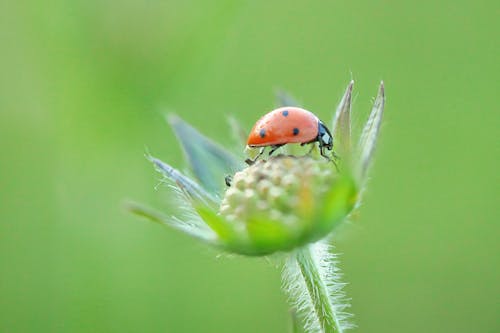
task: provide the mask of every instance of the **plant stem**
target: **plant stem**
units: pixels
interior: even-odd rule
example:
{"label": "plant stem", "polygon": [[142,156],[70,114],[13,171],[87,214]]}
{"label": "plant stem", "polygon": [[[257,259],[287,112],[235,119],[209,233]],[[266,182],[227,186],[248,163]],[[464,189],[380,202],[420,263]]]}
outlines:
{"label": "plant stem", "polygon": [[317,264],[313,258],[314,254],[311,250],[310,245],[301,249],[296,252],[296,260],[300,269],[303,278],[307,287],[309,296],[322,331],[324,333],[342,333],[342,329],[336,316],[333,305],[330,300],[328,290],[320,275]]}

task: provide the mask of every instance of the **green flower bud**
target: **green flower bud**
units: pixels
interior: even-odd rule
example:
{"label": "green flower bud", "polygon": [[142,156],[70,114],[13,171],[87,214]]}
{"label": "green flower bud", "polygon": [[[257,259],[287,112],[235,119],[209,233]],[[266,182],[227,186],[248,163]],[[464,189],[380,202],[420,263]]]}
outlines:
{"label": "green flower bud", "polygon": [[326,236],[338,222],[345,218],[354,206],[356,195],[354,183],[350,177],[340,176],[332,163],[307,156],[298,157],[290,156],[278,156],[265,160],[261,160],[233,175],[232,186],[227,189],[221,202],[218,217],[233,232],[224,241],[231,251],[247,254],[262,254],[292,249]]}

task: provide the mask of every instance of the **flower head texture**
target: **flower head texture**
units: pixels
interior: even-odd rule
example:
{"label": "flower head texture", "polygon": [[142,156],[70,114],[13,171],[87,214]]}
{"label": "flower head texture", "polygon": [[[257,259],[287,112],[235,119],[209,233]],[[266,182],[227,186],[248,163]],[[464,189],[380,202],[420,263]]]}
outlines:
{"label": "flower head texture", "polygon": [[[230,188],[226,191],[220,206],[220,214],[236,231],[241,230],[241,240],[235,249],[244,244],[245,253],[265,254],[290,249],[319,239],[327,235],[336,223],[340,222],[354,206],[356,195],[355,185],[350,177],[340,177],[331,163],[308,156],[296,156],[279,155],[265,160],[261,160],[235,174]],[[338,205],[332,208],[332,202]]]}
{"label": "flower head texture", "polygon": [[[184,150],[193,178],[151,155],[147,157],[175,190],[184,214],[169,216],[137,204],[131,204],[130,208],[133,212],[157,222],[163,223],[227,252],[255,256],[282,252],[289,253],[292,263],[288,263],[285,276],[285,287],[291,298],[291,302],[298,312],[305,312],[301,319],[307,331],[330,332],[342,331],[350,327],[343,312],[346,304],[339,304],[341,288],[338,278],[327,266],[335,263],[328,251],[324,241],[351,213],[358,205],[379,132],[385,100],[383,83],[381,84],[370,115],[359,140],[351,138],[351,100],[353,85],[352,81],[348,86],[333,116],[331,127],[336,155],[332,154],[332,160],[339,156],[334,163],[321,156],[317,149],[305,149],[298,145],[289,145],[274,156],[263,156],[251,165],[244,164],[245,156],[237,156],[206,137],[176,116],[171,115],[167,118]],[[278,97],[282,106],[297,106],[295,100],[281,92]],[[231,126],[237,138],[244,138],[244,132],[236,120],[231,119]]]}

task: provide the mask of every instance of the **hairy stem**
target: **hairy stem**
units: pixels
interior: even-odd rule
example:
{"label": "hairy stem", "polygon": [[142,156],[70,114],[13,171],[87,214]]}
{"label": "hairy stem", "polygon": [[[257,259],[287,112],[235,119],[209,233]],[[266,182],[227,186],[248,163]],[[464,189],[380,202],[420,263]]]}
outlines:
{"label": "hairy stem", "polygon": [[333,305],[330,300],[328,290],[320,275],[317,264],[313,258],[314,254],[311,250],[310,246],[301,249],[296,252],[296,260],[300,269],[301,274],[304,280],[317,318],[323,333],[343,333],[339,321],[335,313]]}

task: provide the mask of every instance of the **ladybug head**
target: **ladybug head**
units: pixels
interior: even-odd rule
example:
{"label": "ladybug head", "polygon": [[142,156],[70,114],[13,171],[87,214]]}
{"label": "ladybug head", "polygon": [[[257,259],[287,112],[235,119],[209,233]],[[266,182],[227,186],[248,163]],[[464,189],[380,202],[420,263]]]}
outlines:
{"label": "ladybug head", "polygon": [[319,121],[318,135],[318,139],[320,146],[321,147],[325,147],[329,150],[333,150],[333,139],[331,134],[329,130],[324,124],[322,121]]}

